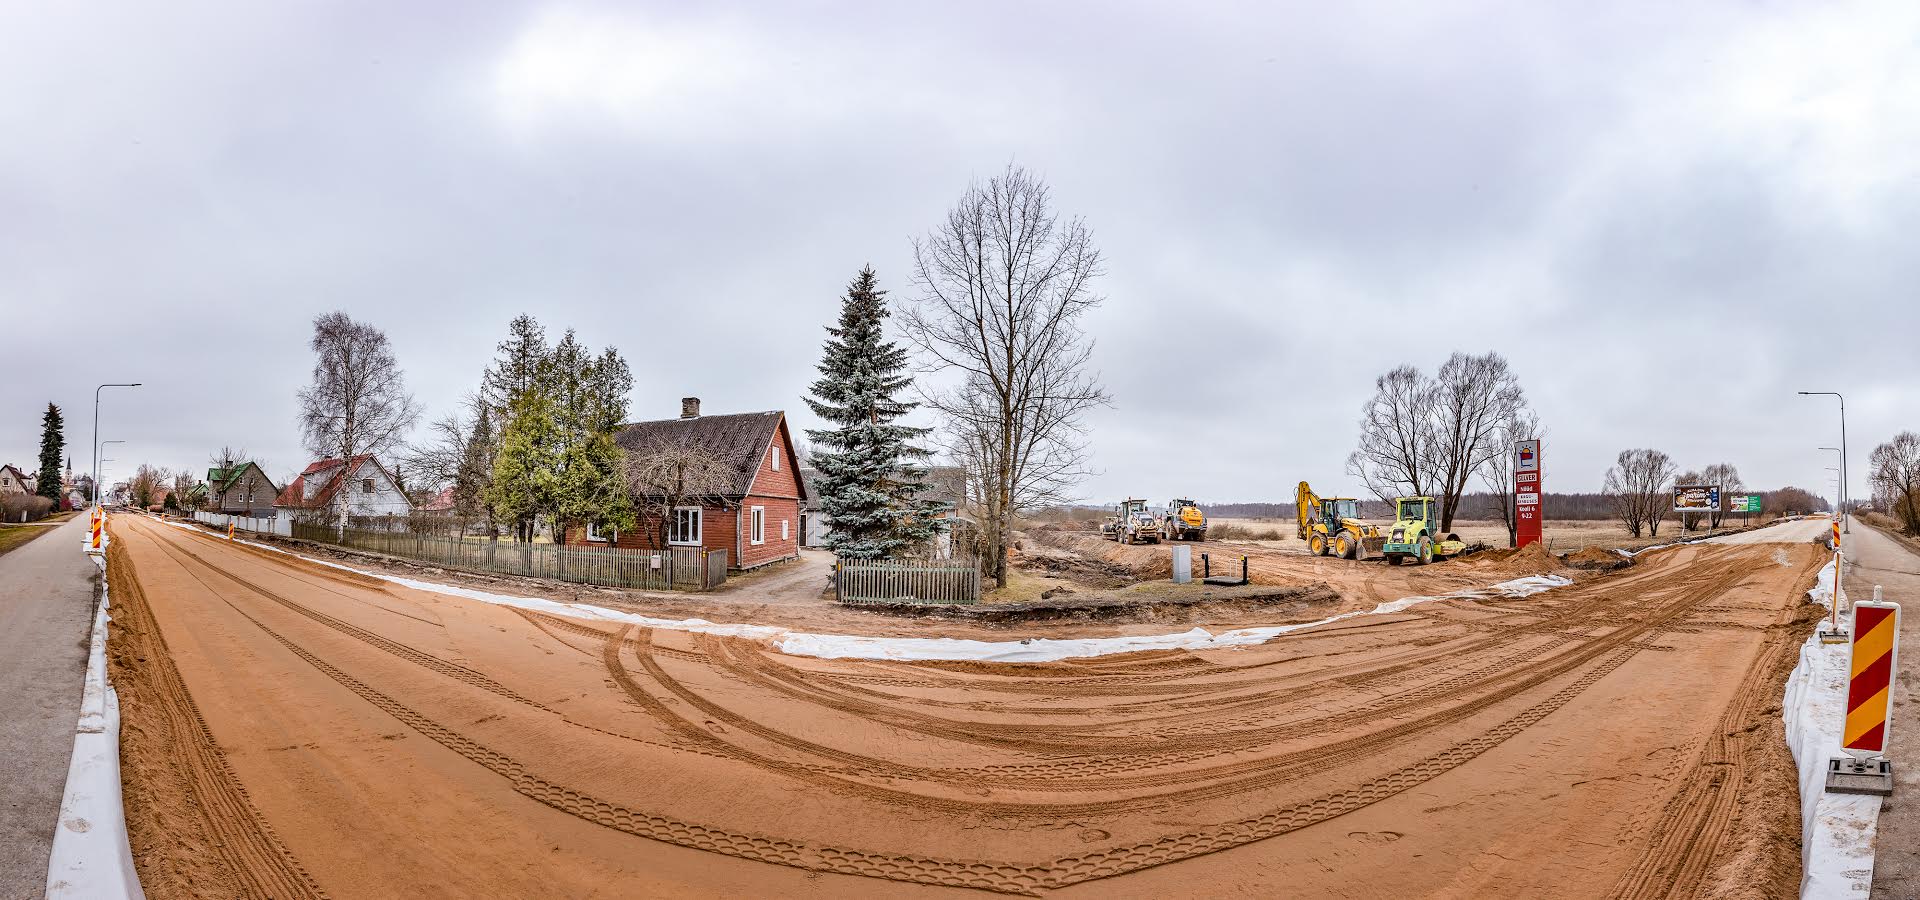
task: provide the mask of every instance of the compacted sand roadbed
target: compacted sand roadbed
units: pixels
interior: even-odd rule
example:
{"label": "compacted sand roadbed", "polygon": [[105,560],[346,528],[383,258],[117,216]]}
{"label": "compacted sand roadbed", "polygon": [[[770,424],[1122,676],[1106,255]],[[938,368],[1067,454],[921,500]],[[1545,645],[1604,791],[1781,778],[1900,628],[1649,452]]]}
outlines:
{"label": "compacted sand roadbed", "polygon": [[128,811],[139,869],[150,896],[849,896],[986,892],[1099,896],[1642,896],[1792,893],[1798,877],[1798,821],[1793,774],[1779,735],[1779,690],[1802,636],[1803,592],[1821,561],[1810,544],[1692,546],[1647,554],[1630,570],[1517,601],[1429,603],[1399,614],[1363,617],[1238,651],[1148,653],[1043,665],[846,662],[784,656],[753,642],[566,619],[403,588],[129,516],[115,521],[113,677],[122,695]]}

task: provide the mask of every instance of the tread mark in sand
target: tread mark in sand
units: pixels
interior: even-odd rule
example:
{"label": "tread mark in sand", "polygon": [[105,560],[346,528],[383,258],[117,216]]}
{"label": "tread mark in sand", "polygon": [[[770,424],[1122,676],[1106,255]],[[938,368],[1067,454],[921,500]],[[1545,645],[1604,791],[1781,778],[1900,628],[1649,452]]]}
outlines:
{"label": "tread mark in sand", "polygon": [[251,896],[267,898],[323,898],[327,896],[262,816],[218,744],[178,670],[148,605],[129,554],[116,540],[107,549],[110,565],[124,573],[125,580],[113,593],[113,615],[120,620],[120,640],[132,639],[133,646],[148,645],[135,655],[145,659],[146,684],[152,687],[158,702],[152,713],[168,721],[169,731],[186,739],[174,757],[187,771],[197,802],[197,814],[214,840],[212,850],[227,861],[227,868]]}

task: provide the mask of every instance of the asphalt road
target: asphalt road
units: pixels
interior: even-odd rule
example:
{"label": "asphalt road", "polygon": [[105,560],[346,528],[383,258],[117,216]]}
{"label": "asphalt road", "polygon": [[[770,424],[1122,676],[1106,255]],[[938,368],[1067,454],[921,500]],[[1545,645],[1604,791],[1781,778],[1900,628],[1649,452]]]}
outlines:
{"label": "asphalt road", "polygon": [[89,626],[98,578],[96,567],[84,556],[80,545],[89,523],[86,516],[78,516],[0,557],[0,749],[0,854],[0,899],[40,898],[45,888],[48,858],[67,772],[82,695]]}
{"label": "asphalt road", "polygon": [[1872,897],[1905,900],[1920,896],[1920,699],[1915,692],[1920,689],[1920,555],[1867,525],[1855,522],[1844,543],[1849,558],[1844,583],[1849,600],[1871,600],[1874,585],[1883,586],[1884,599],[1902,604],[1899,668],[1895,675],[1893,723],[1889,732],[1888,758],[1894,761],[1895,794],[1884,803],[1878,822]]}

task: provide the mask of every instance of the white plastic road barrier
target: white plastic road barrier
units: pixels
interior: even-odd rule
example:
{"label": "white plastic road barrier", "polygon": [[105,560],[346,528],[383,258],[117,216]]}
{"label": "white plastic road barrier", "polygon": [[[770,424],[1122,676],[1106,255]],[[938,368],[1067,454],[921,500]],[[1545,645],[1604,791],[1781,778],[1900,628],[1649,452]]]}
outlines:
{"label": "white plastic road barrier", "polygon": [[[250,541],[238,540],[247,545],[420,590],[559,615],[636,624],[654,628],[765,640],[779,651],[790,655],[840,659],[941,661],[1041,662],[1164,649],[1211,650],[1259,644],[1284,634],[1361,616],[1394,613],[1422,603],[1441,600],[1523,597],[1572,583],[1570,578],[1549,575],[1529,576],[1480,588],[1433,596],[1416,596],[1379,604],[1370,610],[1352,611],[1305,623],[1238,629],[1216,635],[1200,628],[1177,634],[1074,639],[1034,639],[997,642],[949,638],[907,638],[803,633],[772,626],[715,623],[702,619],[661,619],[585,604],[512,596],[367,571]],[[162,520],[164,524],[198,532],[193,525]]]}
{"label": "white plastic road barrier", "polygon": [[[94,620],[80,716],[62,802],[50,855],[45,895],[48,899],[79,898],[86,900],[139,900],[144,897],[131,857],[123,809],[118,752],[119,716],[117,697],[105,673],[109,599],[104,577]],[[104,557],[92,556],[104,575]]]}
{"label": "white plastic road barrier", "polygon": [[[1801,647],[1799,663],[1788,679],[1782,707],[1787,741],[1798,771],[1803,825],[1803,898],[1864,898],[1870,895],[1874,858],[1874,842],[1881,797],[1868,795],[1827,793],[1824,789],[1828,759],[1841,755],[1841,733],[1846,711],[1849,670],[1849,647],[1822,643],[1810,633]],[[1815,602],[1834,606],[1832,561],[1821,570],[1809,595]]]}

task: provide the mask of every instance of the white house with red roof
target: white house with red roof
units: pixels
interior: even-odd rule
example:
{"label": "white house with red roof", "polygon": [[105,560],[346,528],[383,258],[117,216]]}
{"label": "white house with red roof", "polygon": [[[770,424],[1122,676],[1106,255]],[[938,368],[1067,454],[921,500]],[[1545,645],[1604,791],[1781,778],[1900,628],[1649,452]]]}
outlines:
{"label": "white house with red roof", "polygon": [[283,489],[275,503],[276,515],[305,523],[333,522],[344,512],[349,518],[372,517],[407,517],[412,511],[412,505],[393,475],[371,455],[360,455],[343,462],[337,458],[325,459],[312,463]]}

